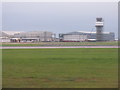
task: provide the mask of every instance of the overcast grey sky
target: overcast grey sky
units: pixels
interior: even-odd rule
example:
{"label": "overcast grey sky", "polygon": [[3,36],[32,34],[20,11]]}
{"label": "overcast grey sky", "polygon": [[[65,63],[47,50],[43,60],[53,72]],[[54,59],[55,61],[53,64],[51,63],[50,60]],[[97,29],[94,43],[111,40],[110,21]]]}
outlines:
{"label": "overcast grey sky", "polygon": [[62,33],[76,31],[90,31],[93,29],[94,32],[95,30],[95,25],[96,17],[103,17],[105,22],[104,32],[115,32],[117,38],[118,36],[118,9],[117,2],[75,2],[3,2],[2,6],[2,22],[3,30],[16,31],[39,31],[43,30],[47,31],[51,31],[58,34],[58,33]]}

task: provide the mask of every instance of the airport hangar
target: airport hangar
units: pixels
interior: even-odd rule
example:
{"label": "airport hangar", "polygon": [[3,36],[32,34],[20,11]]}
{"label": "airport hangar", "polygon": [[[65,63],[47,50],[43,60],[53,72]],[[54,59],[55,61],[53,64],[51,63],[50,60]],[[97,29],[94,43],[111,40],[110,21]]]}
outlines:
{"label": "airport hangar", "polygon": [[[74,31],[76,32],[72,32],[61,34],[59,34],[59,37],[60,41],[67,42],[75,42],[88,41],[96,41],[97,37],[96,39],[97,35],[96,32],[92,32],[78,31]],[[115,34],[112,32],[104,32],[103,31],[102,36],[103,41],[114,41],[115,39]]]}

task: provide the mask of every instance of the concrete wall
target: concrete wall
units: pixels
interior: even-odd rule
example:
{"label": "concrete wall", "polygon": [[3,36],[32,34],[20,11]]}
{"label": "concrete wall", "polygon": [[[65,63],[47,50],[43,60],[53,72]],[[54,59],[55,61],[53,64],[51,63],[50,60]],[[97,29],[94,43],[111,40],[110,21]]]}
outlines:
{"label": "concrete wall", "polygon": [[64,41],[85,41],[83,40],[87,39],[87,35],[64,35],[63,38]]}

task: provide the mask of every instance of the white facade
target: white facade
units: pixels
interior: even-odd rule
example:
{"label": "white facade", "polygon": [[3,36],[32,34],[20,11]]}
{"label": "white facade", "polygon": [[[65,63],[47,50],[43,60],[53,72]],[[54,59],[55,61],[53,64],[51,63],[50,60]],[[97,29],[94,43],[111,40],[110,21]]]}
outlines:
{"label": "white facade", "polygon": [[54,37],[52,36],[55,35],[51,32],[43,31],[33,31],[29,32],[25,32],[13,35],[15,36],[13,37],[24,39],[25,42],[25,40],[28,41],[33,41],[31,40],[40,41],[53,41]]}
{"label": "white facade", "polygon": [[[77,32],[72,32],[64,34],[59,34],[60,41],[81,41],[94,40],[95,41],[97,37],[96,32],[89,32],[79,31],[75,31]],[[103,40],[104,41],[114,41],[115,39],[115,34],[112,32],[103,32],[103,36],[102,34],[103,38],[102,36]]]}
{"label": "white facade", "polygon": [[10,38],[6,37],[0,37],[0,42],[10,42]]}
{"label": "white facade", "polygon": [[105,24],[102,22],[96,22],[95,26],[103,26]]}
{"label": "white facade", "polygon": [[54,41],[55,37],[55,34],[51,33],[53,32],[42,31],[38,31],[24,32],[20,32],[14,31],[16,32],[10,31],[0,31],[0,42],[15,42],[18,40],[14,38],[18,38],[20,41],[21,42],[33,42],[48,41]]}
{"label": "white facade", "polygon": [[87,35],[64,35],[63,38],[64,41],[83,41],[87,39]]}
{"label": "white facade", "polygon": [[10,39],[14,37],[14,34],[17,34],[21,32],[15,31],[0,31],[0,42],[10,42]]}

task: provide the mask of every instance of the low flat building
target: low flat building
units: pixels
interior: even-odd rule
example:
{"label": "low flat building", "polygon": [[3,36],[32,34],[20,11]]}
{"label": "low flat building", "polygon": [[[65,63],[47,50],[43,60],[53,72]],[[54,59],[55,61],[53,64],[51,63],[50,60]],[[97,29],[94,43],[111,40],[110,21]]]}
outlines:
{"label": "low flat building", "polygon": [[20,38],[22,42],[45,42],[54,41],[55,35],[54,33],[46,31],[32,31],[30,32],[23,32],[18,34],[14,34],[15,39],[16,38]]}
{"label": "low flat building", "polygon": [[[67,42],[76,42],[87,41],[91,41],[89,40],[95,41],[96,39],[96,32],[91,32],[79,31],[75,31],[77,32],[72,32],[61,34],[59,34],[59,37],[60,41]],[[114,41],[115,39],[115,34],[112,32],[103,32],[103,33],[102,37],[103,35],[103,40],[106,41]]]}

